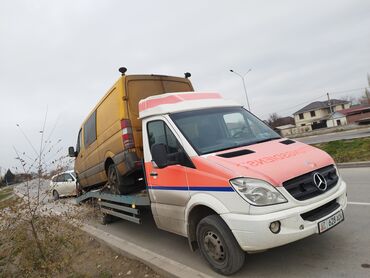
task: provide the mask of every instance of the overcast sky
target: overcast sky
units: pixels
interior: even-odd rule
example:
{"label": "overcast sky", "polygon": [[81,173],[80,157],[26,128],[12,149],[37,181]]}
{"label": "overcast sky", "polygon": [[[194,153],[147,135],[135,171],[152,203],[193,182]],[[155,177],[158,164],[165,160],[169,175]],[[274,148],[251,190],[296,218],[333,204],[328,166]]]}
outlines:
{"label": "overcast sky", "polygon": [[252,112],[264,120],[273,112],[286,116],[328,92],[333,92],[332,98],[361,94],[361,90],[346,92],[341,91],[368,86],[366,76],[370,69],[370,1],[199,1],[76,1],[34,1],[0,0],[0,167],[7,168],[17,165],[13,147],[31,157],[35,156],[22,131],[37,149],[45,114],[47,110],[46,136],[55,144],[58,139],[62,140],[56,147],[65,149],[75,143],[79,126],[89,111],[119,76],[118,67],[126,66],[129,73],[152,73],[181,76],[187,71],[192,73],[191,79],[196,90],[221,92],[224,96],[245,103],[241,78],[229,72],[231,68],[243,74],[252,68],[247,77],[247,86]]}

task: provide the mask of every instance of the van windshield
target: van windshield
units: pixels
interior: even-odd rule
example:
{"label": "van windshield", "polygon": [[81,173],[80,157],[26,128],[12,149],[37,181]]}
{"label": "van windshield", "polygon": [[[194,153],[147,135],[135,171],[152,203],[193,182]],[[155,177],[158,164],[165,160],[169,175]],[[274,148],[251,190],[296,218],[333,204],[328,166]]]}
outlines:
{"label": "van windshield", "polygon": [[280,136],[260,120],[244,109],[240,107],[228,107],[226,108],[216,108],[176,113],[170,115],[171,118],[191,145],[199,155],[211,153],[228,149],[264,142],[281,138]]}

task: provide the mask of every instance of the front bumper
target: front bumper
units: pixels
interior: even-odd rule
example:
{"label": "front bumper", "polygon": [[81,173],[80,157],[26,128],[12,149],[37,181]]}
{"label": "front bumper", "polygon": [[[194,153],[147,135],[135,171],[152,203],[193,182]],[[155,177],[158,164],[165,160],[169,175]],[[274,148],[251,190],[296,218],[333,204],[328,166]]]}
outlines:
{"label": "front bumper", "polygon": [[[298,206],[284,210],[270,213],[257,215],[250,215],[230,213],[220,214],[231,230],[242,249],[249,252],[260,251],[283,245],[309,236],[318,232],[318,222],[319,222],[336,213],[340,210],[344,210],[347,204],[346,187],[346,183],[341,179],[338,189],[333,194],[322,200],[300,206]],[[302,218],[301,214],[311,211],[328,203],[335,199],[339,206],[338,208],[326,215],[314,221],[307,221]],[[270,231],[269,227],[270,223],[276,221],[281,221],[281,229],[279,233],[275,234]]]}

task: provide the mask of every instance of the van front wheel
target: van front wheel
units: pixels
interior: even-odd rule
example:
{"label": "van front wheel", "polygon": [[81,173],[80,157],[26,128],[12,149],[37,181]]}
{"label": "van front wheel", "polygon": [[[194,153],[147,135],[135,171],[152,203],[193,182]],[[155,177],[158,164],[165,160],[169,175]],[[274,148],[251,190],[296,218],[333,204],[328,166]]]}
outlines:
{"label": "van front wheel", "polygon": [[227,225],[218,215],[209,215],[201,220],[197,226],[197,230],[196,233],[198,245],[203,256],[214,270],[219,273],[225,275],[230,275],[238,271],[243,266],[245,259],[245,252],[240,247]]}

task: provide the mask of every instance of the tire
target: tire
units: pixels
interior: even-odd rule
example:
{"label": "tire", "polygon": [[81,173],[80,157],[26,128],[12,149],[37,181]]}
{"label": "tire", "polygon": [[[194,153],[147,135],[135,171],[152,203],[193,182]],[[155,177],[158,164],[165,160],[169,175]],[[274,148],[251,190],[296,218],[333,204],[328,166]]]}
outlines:
{"label": "tire", "polygon": [[99,220],[100,224],[105,225],[109,224],[115,221],[116,219],[115,217],[109,214],[103,213],[101,213],[100,217],[99,215]]}
{"label": "tire", "polygon": [[245,258],[245,252],[240,247],[231,231],[223,220],[217,215],[209,215],[201,220],[197,225],[196,234],[198,245],[203,256],[210,265],[213,270],[223,275],[230,275],[240,270],[244,264]]}
{"label": "tire", "polygon": [[121,176],[116,167],[115,164],[110,164],[108,168],[108,173],[107,173],[109,185],[110,185],[110,192],[114,194],[118,194],[118,195],[131,193],[132,192],[136,190],[136,189],[135,185],[134,185],[124,181],[126,180]]}
{"label": "tire", "polygon": [[54,189],[52,194],[53,196],[53,200],[55,201],[59,199],[60,198],[59,193],[55,190]]}

